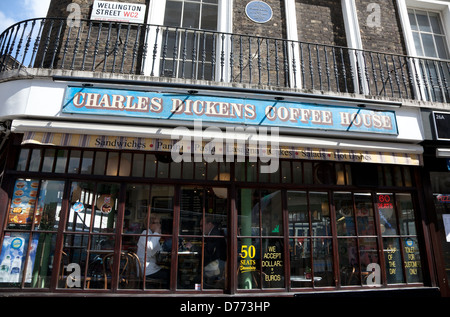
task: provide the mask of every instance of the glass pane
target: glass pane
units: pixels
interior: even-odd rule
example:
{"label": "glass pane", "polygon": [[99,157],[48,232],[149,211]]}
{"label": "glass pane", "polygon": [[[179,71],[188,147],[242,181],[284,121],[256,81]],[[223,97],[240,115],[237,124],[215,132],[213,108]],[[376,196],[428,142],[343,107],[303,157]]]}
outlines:
{"label": "glass pane", "polygon": [[39,149],[33,149],[31,155],[29,166],[29,171],[39,171],[40,164],[41,158],[41,150]]}
{"label": "glass pane", "polygon": [[82,164],[81,169],[81,173],[84,174],[91,174],[93,165],[94,152],[92,151],[84,151],[83,156]]}
{"label": "glass pane", "polygon": [[408,283],[419,283],[423,282],[421,265],[420,254],[419,246],[417,238],[403,238],[405,265],[405,270]]}
{"label": "glass pane", "polygon": [[94,195],[94,184],[85,182],[73,182],[71,186],[71,193],[69,197],[70,205],[70,211],[68,217],[66,226],[66,230],[71,231],[88,231],[91,226],[91,213]]}
{"label": "glass pane", "polygon": [[203,277],[204,275],[203,288],[210,288],[223,289],[225,285],[225,275],[227,256],[226,234],[227,230],[227,213],[228,209],[227,202],[227,188],[213,188],[212,191],[206,191],[205,206],[206,217],[201,221],[200,225],[204,236],[204,247],[203,251],[204,257],[203,265],[204,269]]}
{"label": "glass pane", "polygon": [[[4,237],[0,257],[0,287],[19,287],[25,275],[25,286],[38,287],[40,288],[49,286],[49,276],[46,271],[51,264],[46,261],[50,258],[43,259],[44,263],[36,263],[36,252],[39,242],[39,234],[34,234],[32,240],[32,248],[27,260],[27,254],[29,239],[29,233],[7,232]],[[52,234],[48,234],[49,239],[48,244],[47,256],[51,256],[54,249],[54,239],[52,239]],[[44,251],[41,243],[39,251],[39,258]],[[40,264],[45,265],[42,272],[40,272]]]}
{"label": "glass pane", "polygon": [[120,163],[119,172],[119,176],[130,176],[132,160],[132,154],[130,153],[122,153],[120,156]]}
{"label": "glass pane", "polygon": [[355,226],[353,212],[353,205],[352,194],[348,193],[336,192],[334,195],[335,208],[336,212],[337,234],[341,236],[348,236],[355,235]]}
{"label": "glass pane", "polygon": [[118,200],[119,188],[118,184],[101,183],[97,185],[95,205],[94,208],[93,231],[98,232],[115,232],[115,229],[117,218]]}
{"label": "glass pane", "polygon": [[324,286],[334,286],[333,263],[332,239],[313,239],[313,263],[314,285],[319,287]]}
{"label": "glass pane", "polygon": [[261,261],[260,239],[242,238],[243,239],[238,238],[238,274],[238,289],[256,289],[261,288],[261,271],[260,269]]}
{"label": "glass pane", "polygon": [[387,283],[390,284],[404,283],[403,269],[399,240],[398,238],[383,238],[384,256],[385,260],[385,264]]}
{"label": "glass pane", "polygon": [[202,13],[201,28],[205,30],[216,30],[217,28],[217,12],[218,8],[217,5],[211,5],[203,4],[202,9]]}
{"label": "glass pane", "polygon": [[161,256],[163,239],[160,233],[161,231],[161,219],[159,215],[155,214],[151,214],[149,218],[149,230],[144,230],[137,243],[137,256],[140,262],[142,270],[142,276],[145,276],[146,288],[169,288],[170,266],[170,262],[165,261],[163,268],[161,257],[171,256],[165,251]]}
{"label": "glass pane", "polygon": [[282,239],[263,239],[262,252],[262,263],[263,288],[283,288],[285,284],[284,281],[284,244]]}
{"label": "glass pane", "polygon": [[106,175],[113,176],[117,176],[119,165],[119,153],[115,153],[112,152],[108,153],[108,157],[106,167]]}
{"label": "glass pane", "polygon": [[237,207],[238,211],[238,235],[245,236],[260,235],[260,226],[259,197],[259,193],[256,189],[251,189],[243,188],[238,191]]}
{"label": "glass pane", "polygon": [[199,28],[200,5],[200,4],[185,2],[184,6],[183,17],[182,27],[189,28]]}
{"label": "glass pane", "polygon": [[400,232],[403,235],[416,235],[415,213],[414,210],[412,199],[410,194],[396,194],[397,203],[399,212]]}
{"label": "glass pane", "polygon": [[306,236],[310,235],[308,206],[307,205],[307,192],[300,192],[288,191],[287,196],[287,203],[289,222],[289,236]]}
{"label": "glass pane", "polygon": [[145,177],[155,177],[157,160],[156,161],[156,156],[152,154],[148,154],[150,155],[146,155],[145,168]]}
{"label": "glass pane", "polygon": [[394,194],[377,194],[377,208],[379,213],[380,221],[380,228],[382,235],[393,235],[398,234],[397,225],[397,220],[395,211],[394,200]]}
{"label": "glass pane", "polygon": [[70,156],[68,168],[67,172],[70,173],[77,173],[79,172],[81,153],[81,151],[76,151],[74,150],[70,152]]}
{"label": "glass pane", "polygon": [[439,58],[446,59],[448,59],[447,48],[445,40],[445,37],[441,36],[435,36],[435,40]]}
{"label": "glass pane", "polygon": [[429,16],[432,28],[432,32],[436,34],[443,34],[440,23],[439,15],[436,13],[429,13]]}
{"label": "glass pane", "polygon": [[58,227],[60,218],[61,206],[63,197],[64,187],[64,181],[42,181],[41,184],[39,197],[38,201],[37,210],[34,217],[35,226],[35,230],[51,230],[56,231]]}
{"label": "glass pane", "polygon": [[421,11],[416,11],[416,15],[420,31],[425,32],[431,32],[431,26],[429,22],[427,12]]}
{"label": "glass pane", "polygon": [[38,192],[39,182],[38,180],[34,180],[16,179],[15,185],[12,198],[9,212],[7,228],[24,229],[30,229],[36,204],[36,199]]}
{"label": "glass pane", "polygon": [[178,252],[178,270],[177,275],[178,279],[177,284],[177,288],[182,289],[190,289],[201,290],[201,271],[202,245],[202,238],[190,238],[183,241],[183,246],[185,246],[184,250]]}
{"label": "glass pane", "polygon": [[95,160],[94,173],[96,175],[103,175],[105,174],[106,160],[107,156],[107,152],[96,152]]}
{"label": "glass pane", "polygon": [[358,235],[375,235],[375,228],[373,208],[372,201],[372,195],[370,194],[355,193],[355,200],[356,212],[358,228]]}
{"label": "glass pane", "polygon": [[424,56],[424,51],[423,53],[422,45],[421,41],[420,34],[416,32],[412,32],[415,48],[416,52],[418,56]]}
{"label": "glass pane", "polygon": [[34,233],[31,243],[32,244],[27,264],[25,283],[25,287],[40,288],[49,288],[52,272],[54,267],[52,261],[54,255],[56,240],[56,234],[52,233]]}
{"label": "glass pane", "polygon": [[65,171],[67,159],[68,151],[66,150],[58,150],[56,156],[56,162],[55,169],[55,173],[64,173]]}
{"label": "glass pane", "polygon": [[281,199],[282,199],[280,190],[275,191],[269,190],[261,190],[261,201],[259,202],[260,206],[261,213],[262,227],[262,235],[280,236],[283,235],[282,206]]}
{"label": "glass pane", "polygon": [[126,192],[125,209],[123,229],[123,233],[135,233],[139,234],[146,229],[147,225],[147,217],[149,205],[150,191],[150,185],[134,185],[129,184],[131,185],[127,185]]}
{"label": "glass pane", "polygon": [[45,152],[43,161],[42,172],[52,172],[53,168],[54,157],[55,155],[55,150],[53,149],[46,149]]}
{"label": "glass pane", "polygon": [[134,154],[133,158],[132,171],[132,176],[135,177],[143,177],[144,165],[144,158],[145,158],[144,154]]}
{"label": "glass pane", "polygon": [[172,234],[173,222],[174,193],[174,187],[170,186],[154,185],[151,189],[150,205],[151,215],[157,215],[160,219],[161,225],[161,229],[160,233],[165,234]]}
{"label": "glass pane", "polygon": [[186,235],[201,234],[200,223],[203,213],[203,200],[204,194],[203,189],[200,189],[193,186],[185,186],[181,188],[180,215],[180,226],[179,231],[180,235]]}
{"label": "glass pane", "polygon": [[102,283],[103,275],[103,267],[101,257],[96,254],[98,261],[89,261],[88,269],[86,276],[85,273],[87,252],[86,251],[89,240],[87,235],[75,235],[69,234],[64,237],[63,251],[61,255],[61,259],[58,278],[58,288],[103,288],[105,283]]}
{"label": "glass pane", "polygon": [[433,39],[433,35],[429,34],[422,34],[423,48],[424,46],[425,56],[428,57],[437,57],[437,53],[435,47]]}
{"label": "glass pane", "polygon": [[340,281],[342,286],[355,285],[360,285],[359,267],[358,254],[356,239],[338,239],[339,264],[340,270]]}
{"label": "glass pane", "polygon": [[182,4],[184,4],[180,1],[175,1],[167,0],[166,3],[166,8],[165,12],[164,25],[167,26],[180,26],[181,20]]}
{"label": "glass pane", "polygon": [[408,10],[408,15],[411,27],[411,28],[413,31],[418,30],[418,28],[416,20],[414,13],[414,11],[410,10]]}
{"label": "glass pane", "polygon": [[18,161],[16,166],[16,170],[19,171],[25,171],[28,158],[28,157],[30,150],[28,149],[21,149],[21,150]]}
{"label": "glass pane", "polygon": [[331,224],[329,208],[328,193],[312,192],[309,195],[309,201],[311,214],[312,228],[312,235],[317,236],[331,236]]}
{"label": "glass pane", "polygon": [[[381,279],[377,280],[374,280],[372,275],[370,278],[372,280],[368,280],[369,276],[372,272],[373,268],[369,265],[374,263],[379,265],[379,260],[377,240],[376,238],[360,238],[359,241],[359,249],[360,247],[359,253],[361,265],[361,269],[363,282],[363,285],[373,285],[373,283],[381,284]],[[379,269],[376,274],[382,274]],[[380,277],[382,275],[377,275]]]}
{"label": "glass pane", "polygon": [[310,239],[300,238],[295,239],[290,239],[290,266],[291,270],[290,274],[291,286],[294,287],[312,287],[311,253]]}

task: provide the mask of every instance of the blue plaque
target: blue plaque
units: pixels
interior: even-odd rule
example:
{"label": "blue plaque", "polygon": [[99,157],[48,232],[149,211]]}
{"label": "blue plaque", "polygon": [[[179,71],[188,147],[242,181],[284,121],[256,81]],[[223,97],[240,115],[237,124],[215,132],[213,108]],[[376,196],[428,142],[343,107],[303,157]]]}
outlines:
{"label": "blue plaque", "polygon": [[247,4],[246,9],[246,13],[249,18],[253,21],[259,23],[265,23],[269,21],[272,17],[273,13],[271,7],[266,3],[262,1],[252,1]]}

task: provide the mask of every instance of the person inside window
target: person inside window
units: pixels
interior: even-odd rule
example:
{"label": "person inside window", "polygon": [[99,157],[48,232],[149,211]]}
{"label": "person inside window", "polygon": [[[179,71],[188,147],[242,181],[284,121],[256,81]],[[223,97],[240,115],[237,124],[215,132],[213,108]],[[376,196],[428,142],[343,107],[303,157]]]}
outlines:
{"label": "person inside window", "polygon": [[[224,268],[226,259],[226,242],[223,237],[219,238],[218,236],[223,236],[220,231],[218,227],[214,224],[212,217],[206,215],[204,226],[204,234],[209,237],[205,237],[204,254],[204,274],[206,278],[212,280],[216,279],[220,279],[223,275]],[[201,226],[203,229],[203,224],[201,221]]]}
{"label": "person inside window", "polygon": [[145,230],[142,233],[142,235],[139,239],[137,245],[137,254],[141,263],[142,269],[145,273],[147,281],[155,280],[162,280],[166,287],[168,286],[169,276],[169,271],[160,267],[157,263],[157,254],[161,249],[160,239],[161,229],[161,220],[159,215],[152,214],[150,217],[149,231]]}

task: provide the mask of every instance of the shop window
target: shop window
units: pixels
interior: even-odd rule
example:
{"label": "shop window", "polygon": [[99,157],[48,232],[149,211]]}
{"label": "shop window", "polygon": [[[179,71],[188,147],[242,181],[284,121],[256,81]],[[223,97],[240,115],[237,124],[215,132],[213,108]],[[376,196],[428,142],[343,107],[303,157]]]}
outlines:
{"label": "shop window", "polygon": [[[116,243],[115,235],[117,223],[119,184],[109,183],[72,182],[69,200],[70,207],[65,225],[64,242],[61,258],[61,267],[59,288],[66,288],[68,281],[74,287],[88,289],[111,289],[111,275],[106,270],[109,266],[104,267],[105,258],[113,254]],[[67,265],[78,268],[77,282],[69,279],[67,272]]]}
{"label": "shop window", "polygon": [[313,287],[330,286],[334,285],[333,268],[333,262],[331,222],[329,204],[328,193],[324,192],[307,192],[287,191],[287,203],[289,223],[289,255],[291,272],[290,273],[290,282],[292,288],[303,287]]}
{"label": "shop window", "polygon": [[282,191],[278,190],[262,190],[242,188],[239,191],[237,202],[238,216],[238,261],[239,265],[238,276],[238,288],[249,289],[274,288],[283,288],[285,284],[284,263],[285,259],[284,248],[284,240],[280,238],[284,233],[283,219],[281,206],[282,196]]}
{"label": "shop window", "polygon": [[182,186],[180,194],[180,215],[178,252],[177,289],[193,289],[197,290],[208,289],[224,289],[226,286],[225,282],[227,263],[227,236],[228,213],[229,206],[227,202],[228,194],[227,188],[217,187],[211,188],[188,186]]}
{"label": "shop window", "polygon": [[387,281],[388,284],[406,283],[421,283],[423,281],[420,257],[420,248],[418,239],[416,235],[415,220],[415,213],[412,198],[410,194],[377,193],[377,204],[376,204],[380,219],[380,227],[385,251],[385,266]]}
{"label": "shop window", "polygon": [[61,206],[63,197],[64,181],[42,181],[30,179],[17,179],[15,184],[0,255],[0,287],[49,288],[52,274],[55,267],[52,260],[55,252],[56,236],[59,227]]}

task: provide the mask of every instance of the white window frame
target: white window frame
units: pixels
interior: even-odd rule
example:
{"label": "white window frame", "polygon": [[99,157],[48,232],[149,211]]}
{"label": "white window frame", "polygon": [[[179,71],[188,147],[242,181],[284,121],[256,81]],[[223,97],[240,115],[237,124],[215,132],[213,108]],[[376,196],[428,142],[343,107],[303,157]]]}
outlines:
{"label": "white window frame", "polygon": [[[147,24],[151,25],[151,26],[146,37],[146,42],[148,45],[147,57],[143,66],[144,75],[148,76],[159,77],[160,75],[159,68],[160,70],[160,59],[162,42],[161,29],[159,31],[156,52],[154,52],[157,33],[157,29],[159,26],[163,26],[166,6],[166,0],[149,0],[149,13],[147,19]],[[227,0],[218,0],[218,20],[217,31],[224,33],[232,33],[233,21],[233,1]],[[230,74],[229,69],[229,60],[225,58],[224,73],[224,81],[228,82]],[[227,45],[224,49],[225,56],[229,56],[230,49]],[[215,71],[220,71],[220,63],[217,63]],[[156,53],[156,59],[153,58],[154,53]],[[154,72],[152,75],[152,68]]]}
{"label": "white window frame", "polygon": [[[417,9],[430,12],[434,12],[439,14],[443,25],[445,38],[446,37],[447,51],[450,52],[450,10],[450,3],[442,1],[430,0],[396,0],[403,32],[407,53],[410,56],[419,58],[423,58],[423,56],[419,56],[416,51],[413,36],[413,32],[411,28],[408,13],[409,8]],[[426,95],[422,76],[414,76],[414,87],[417,98],[426,101],[425,97]],[[413,69],[419,69],[417,60],[415,65],[411,65]],[[420,85],[417,81],[417,77],[419,77]]]}

